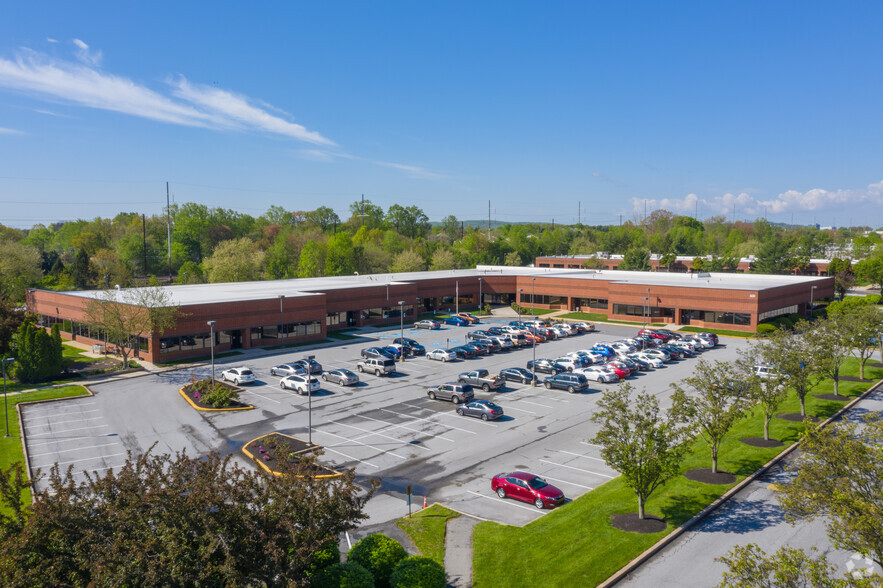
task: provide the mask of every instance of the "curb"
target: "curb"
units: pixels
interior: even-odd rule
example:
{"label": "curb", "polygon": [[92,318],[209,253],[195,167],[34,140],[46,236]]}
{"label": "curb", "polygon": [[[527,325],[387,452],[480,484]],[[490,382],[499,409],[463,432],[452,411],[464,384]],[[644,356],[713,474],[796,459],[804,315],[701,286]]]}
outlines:
{"label": "curb", "polygon": [[[598,588],[607,588],[616,584],[625,579],[634,571],[671,543],[698,522],[710,514],[751,483],[791,453],[801,444],[799,440],[785,449],[753,473],[680,526],[639,555],[603,582],[598,584]],[[823,422],[819,423],[817,427],[823,427],[829,424],[866,397],[883,385],[883,380],[880,380],[866,391],[845,405]]]}

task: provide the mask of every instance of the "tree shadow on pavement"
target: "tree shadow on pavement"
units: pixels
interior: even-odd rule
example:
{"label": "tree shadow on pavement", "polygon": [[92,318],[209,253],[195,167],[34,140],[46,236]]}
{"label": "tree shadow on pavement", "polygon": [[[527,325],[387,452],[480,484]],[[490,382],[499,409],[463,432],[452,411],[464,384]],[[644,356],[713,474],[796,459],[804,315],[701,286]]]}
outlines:
{"label": "tree shadow on pavement", "polygon": [[741,500],[726,504],[708,517],[696,530],[702,532],[719,532],[741,534],[761,530],[778,525],[785,522],[784,512],[776,504],[760,500]]}

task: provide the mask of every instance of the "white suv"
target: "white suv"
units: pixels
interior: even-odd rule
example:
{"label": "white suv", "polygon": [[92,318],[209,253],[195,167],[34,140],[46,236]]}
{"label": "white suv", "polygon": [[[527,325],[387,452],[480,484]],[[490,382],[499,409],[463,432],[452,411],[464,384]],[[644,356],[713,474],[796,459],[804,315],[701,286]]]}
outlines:
{"label": "white suv", "polygon": [[554,362],[563,365],[569,371],[573,371],[578,368],[582,368],[582,362],[579,360],[572,357],[561,357],[554,360]]}
{"label": "white suv", "polygon": [[232,368],[225,370],[221,373],[221,380],[229,381],[236,385],[250,384],[255,382],[255,377],[253,372],[247,367],[238,367],[236,368]]}
{"label": "white suv", "polygon": [[320,384],[318,379],[312,376],[300,375],[292,375],[284,378],[280,381],[280,387],[284,390],[292,390],[301,395],[306,395],[320,390]]}

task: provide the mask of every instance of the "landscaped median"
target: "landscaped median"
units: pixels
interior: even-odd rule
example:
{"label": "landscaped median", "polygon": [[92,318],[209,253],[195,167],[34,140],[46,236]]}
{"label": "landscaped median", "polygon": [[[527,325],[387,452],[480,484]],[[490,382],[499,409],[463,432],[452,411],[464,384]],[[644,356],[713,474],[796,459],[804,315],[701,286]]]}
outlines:
{"label": "landscaped median", "polygon": [[215,380],[206,379],[202,380],[195,380],[181,388],[179,392],[194,409],[207,412],[251,410],[254,406],[238,401],[238,394],[241,389],[228,383]]}
{"label": "landscaped median", "polygon": [[[488,522],[478,524],[474,531],[474,586],[495,586],[502,577],[518,577],[520,584],[548,583],[553,577],[555,585],[592,586],[600,583],[761,467],[798,439],[804,427],[802,422],[774,418],[771,424],[771,437],[783,442],[783,447],[763,448],[746,445],[739,439],[761,435],[763,431],[763,417],[760,408],[756,408],[733,428],[721,446],[719,468],[737,475],[737,482],[726,485],[708,485],[680,476],[669,481],[651,496],[646,505],[647,514],[663,517],[668,527],[659,533],[642,534],[619,531],[610,522],[613,515],[637,511],[637,502],[634,492],[617,478],[523,527],[515,527]],[[825,419],[838,411],[845,403],[814,397],[833,391],[833,383],[825,380],[807,396],[807,414]],[[710,466],[710,455],[705,443],[697,438],[680,468],[681,472]],[[841,394],[854,398],[869,388],[870,382],[840,381]],[[793,391],[775,414],[799,413],[799,403]],[[858,376],[858,362],[851,358],[841,372],[844,377]],[[866,368],[866,376],[876,380],[883,377],[883,368]]]}
{"label": "landscaped median", "polygon": [[[321,449],[321,447],[304,440],[278,432],[274,432],[256,438],[245,444],[242,449],[243,453],[254,461],[259,467],[267,472],[277,476],[285,475],[307,456],[311,456]],[[321,465],[313,461],[310,465],[310,474],[305,474],[318,479],[341,477],[343,473]]]}

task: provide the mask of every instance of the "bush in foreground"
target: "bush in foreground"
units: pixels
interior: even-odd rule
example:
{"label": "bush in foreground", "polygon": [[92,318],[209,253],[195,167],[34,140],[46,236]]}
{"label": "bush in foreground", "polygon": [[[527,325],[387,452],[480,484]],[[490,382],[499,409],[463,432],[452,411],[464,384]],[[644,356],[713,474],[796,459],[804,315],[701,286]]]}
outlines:
{"label": "bush in foreground", "polygon": [[312,578],[310,585],[313,588],[374,588],[375,584],[373,579],[371,573],[362,566],[354,562],[348,562],[344,563],[337,563],[323,569]]}
{"label": "bush in foreground", "polygon": [[359,541],[349,552],[347,558],[348,560],[359,564],[368,570],[372,574],[376,588],[385,588],[389,586],[390,577],[397,564],[407,557],[407,552],[398,542],[383,534],[377,533],[368,536]]}
{"label": "bush in foreground", "polygon": [[431,558],[424,556],[412,556],[401,560],[394,570],[390,578],[390,588],[445,588],[447,584],[444,568]]}

